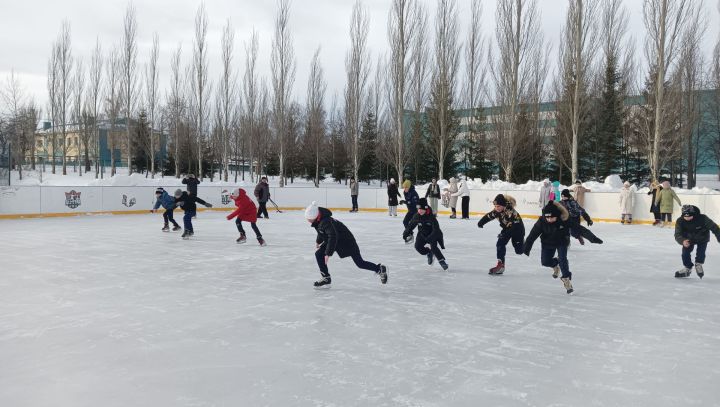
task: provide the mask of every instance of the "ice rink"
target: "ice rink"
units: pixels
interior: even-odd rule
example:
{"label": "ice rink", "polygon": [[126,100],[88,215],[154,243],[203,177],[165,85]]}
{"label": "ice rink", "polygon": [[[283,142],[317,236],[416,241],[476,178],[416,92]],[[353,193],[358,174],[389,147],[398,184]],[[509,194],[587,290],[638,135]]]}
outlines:
{"label": "ice rink", "polygon": [[314,231],[299,212],[275,213],[258,224],[269,246],[259,248],[248,225],[248,244],[237,245],[235,225],[218,212],[199,213],[192,241],[180,240],[180,232],[162,233],[162,215],[96,216],[0,221],[0,407],[48,406],[572,406],[720,406],[720,247],[713,237],[708,250],[705,278],[674,279],[674,271],[680,267],[680,246],[672,239],[673,230],[640,225],[596,224],[591,229],[606,241],[604,245],[572,245],[569,257],[576,292],[570,296],[540,263],[540,241],[529,258],[509,253],[505,276],[488,276],[487,269],[495,264],[496,221],[479,230],[476,221],[442,219],[450,268],[446,273],[403,243],[401,217],[391,218],[382,213],[335,213],[354,233],[365,259],[389,266],[389,282],[384,287],[373,273],[356,269],[351,259],[330,258],[333,288],[316,291],[311,283],[320,277],[314,260]]}

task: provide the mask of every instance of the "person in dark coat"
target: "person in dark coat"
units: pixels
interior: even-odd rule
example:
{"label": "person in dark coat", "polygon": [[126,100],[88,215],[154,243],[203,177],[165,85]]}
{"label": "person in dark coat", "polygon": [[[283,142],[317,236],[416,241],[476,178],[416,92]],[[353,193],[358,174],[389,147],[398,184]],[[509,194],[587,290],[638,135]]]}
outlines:
{"label": "person in dark coat", "polygon": [[198,197],[187,192],[177,189],[174,194],[175,200],[175,205],[182,208],[185,212],[183,219],[185,229],[182,236],[183,239],[187,239],[194,234],[192,223],[192,219],[195,215],[197,210],[197,202],[211,209],[212,205]]}
{"label": "person in dark coat", "polygon": [[236,227],[241,236],[235,241],[241,244],[246,242],[246,235],[242,225],[242,221],[249,222],[256,236],[258,242],[261,246],[265,246],[266,244],[256,224],[257,219],[256,206],[248,196],[245,190],[241,188],[237,188],[232,192],[231,197],[234,201],[237,209],[227,216],[228,221],[235,218]]}
{"label": "person in dark coat", "polygon": [[268,201],[270,198],[270,193],[268,181],[267,177],[262,177],[260,181],[257,185],[254,190],[254,195],[258,202],[257,218],[262,218],[263,216],[267,219],[269,218],[266,206]]}
{"label": "person in dark coat", "polygon": [[588,239],[592,243],[602,244],[604,242],[590,231],[579,223],[581,216],[589,226],[593,226],[593,221],[589,215],[572,196],[569,189],[564,189],[561,193],[561,199],[560,203],[565,207],[569,214],[568,224],[570,228],[570,232],[571,236],[579,241],[581,245],[584,245],[584,239]]}
{"label": "person in dark coat", "polygon": [[436,178],[432,178],[431,182],[428,187],[425,196],[429,203],[431,208],[434,215],[437,216],[438,206],[438,201],[440,200],[441,196],[440,186],[439,185]]}
{"label": "person in dark coat", "polygon": [[388,212],[389,216],[397,216],[398,197],[402,198],[399,192],[398,187],[394,178],[391,178],[387,185],[388,203]]}
{"label": "person in dark coat", "polygon": [[502,194],[498,194],[493,201],[494,210],[484,215],[478,222],[478,227],[482,229],[485,224],[497,218],[501,229],[496,245],[497,263],[495,267],[489,269],[489,274],[494,275],[499,275],[504,273],[505,267],[504,268],[506,249],[506,245],[511,241],[516,254],[520,255],[523,254],[523,248],[525,231],[523,221],[519,214],[514,208],[516,201],[512,196]]}
{"label": "person in dark coat", "polygon": [[[718,242],[720,242],[720,229],[717,224],[704,214],[701,214],[699,208],[693,205],[683,205],[681,216],[676,220],[674,237],[678,244],[682,245],[682,259],[684,268],[676,272],[675,277],[687,277],[691,276],[693,265],[699,278],[703,279],[704,273],[703,265],[705,261],[705,254],[707,246],[710,240],[710,231],[714,234]],[[696,247],[695,262],[694,265],[691,260],[691,254]]]}
{"label": "person in dark coat", "polygon": [[410,220],[403,234],[403,238],[406,242],[408,237],[413,235],[414,228],[418,227],[418,234],[415,240],[415,249],[422,255],[427,256],[428,265],[432,265],[435,257],[443,269],[447,270],[448,266],[442,253],[439,248],[445,249],[443,234],[440,228],[439,223],[430,206],[426,198],[420,198],[416,206],[417,210]]}
{"label": "person in dark coat", "polygon": [[660,208],[656,201],[658,193],[662,190],[662,186],[657,182],[653,181],[650,186],[650,191],[646,194],[652,196],[650,211],[654,216],[654,221],[653,226],[661,225],[661,219]]}
{"label": "person in dark coat", "polygon": [[570,241],[569,226],[567,222],[569,215],[566,209],[560,203],[553,201],[549,201],[543,209],[542,215],[536,222],[525,241],[523,253],[529,257],[533,245],[538,236],[541,240],[541,263],[543,266],[553,268],[553,278],[557,278],[559,273],[562,273],[561,280],[568,294],[573,293],[573,287],[571,282],[572,274],[569,269],[569,265],[567,257],[568,248]]}
{"label": "person in dark coat", "polygon": [[[406,230],[408,226],[410,221],[417,212],[417,205],[419,198],[419,196],[416,191],[410,180],[406,180],[403,182],[404,200],[400,201],[400,204],[406,204],[407,208],[407,212],[403,220],[403,224]],[[414,238],[414,234],[412,232],[405,240],[407,244],[412,243]]]}
{"label": "person in dark coat", "polygon": [[189,174],[184,177],[182,181],[183,184],[187,185],[187,192],[192,195],[197,196],[197,188],[201,181],[196,178],[194,174]]}
{"label": "person in dark coat", "polygon": [[162,206],[165,211],[163,212],[164,226],[161,230],[165,232],[169,231],[169,222],[173,224],[173,231],[177,231],[181,229],[178,223],[174,220],[173,213],[175,206],[175,201],[174,197],[170,196],[163,188],[156,188],[156,202],[151,212],[155,212]]}
{"label": "person in dark coat", "polygon": [[355,239],[349,229],[341,222],[332,217],[332,213],[329,209],[317,206],[316,201],[306,208],[305,218],[317,232],[315,256],[322,278],[314,283],[315,288],[331,284],[331,278],[328,268],[328,263],[331,256],[336,253],[340,258],[351,257],[357,267],[375,272],[380,278],[382,284],[387,284],[387,266],[380,264],[374,264],[363,259]]}

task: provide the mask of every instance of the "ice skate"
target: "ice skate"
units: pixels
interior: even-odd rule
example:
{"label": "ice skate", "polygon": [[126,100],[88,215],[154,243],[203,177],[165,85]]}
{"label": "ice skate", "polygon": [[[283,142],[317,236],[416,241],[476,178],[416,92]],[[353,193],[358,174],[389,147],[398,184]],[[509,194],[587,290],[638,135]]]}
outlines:
{"label": "ice skate", "polygon": [[489,269],[489,273],[487,274],[494,275],[499,275],[503,274],[505,269],[504,267],[504,263],[499,260],[498,259],[496,266],[493,267]]}
{"label": "ice skate", "polygon": [[178,231],[182,229],[179,225],[175,225],[172,229],[172,231]]}
{"label": "ice skate", "polygon": [[456,215],[454,214],[453,214],[448,217],[451,219],[456,219]]}
{"label": "ice skate", "polygon": [[685,267],[675,273],[675,277],[678,278],[690,277],[692,272],[690,268]]}
{"label": "ice skate", "polygon": [[701,263],[695,263],[695,269],[696,273],[701,280],[704,276],[704,273],[703,264]]}
{"label": "ice skate", "polygon": [[412,244],[414,241],[414,235],[412,234],[404,238],[405,243],[408,244]]}
{"label": "ice skate", "polygon": [[559,277],[560,273],[560,269],[559,265],[557,265],[553,267],[553,271],[552,276],[555,280],[556,279]]}
{"label": "ice skate", "polygon": [[330,276],[327,276],[318,281],[314,282],[314,287],[318,288],[323,287],[329,288],[330,283],[331,285],[331,280]]}
{"label": "ice skate", "polygon": [[163,232],[169,232],[169,226],[167,225],[165,225],[162,229]]}
{"label": "ice skate", "polygon": [[377,273],[380,278],[382,284],[386,284],[387,282],[387,268],[386,266],[381,264],[380,267],[380,271],[377,272]]}
{"label": "ice skate", "polygon": [[181,238],[184,240],[188,240],[190,236],[191,236],[189,231],[185,230],[182,235]]}
{"label": "ice skate", "polygon": [[260,237],[256,240],[258,240],[258,244],[262,247],[266,246],[266,244],[265,240],[261,237]]}
{"label": "ice skate", "polygon": [[432,265],[434,261],[434,257],[431,251],[427,255],[427,259],[428,265]]}
{"label": "ice skate", "polygon": [[245,234],[241,234],[236,240],[236,243],[241,244],[247,243],[246,242],[246,236]]}
{"label": "ice skate", "polygon": [[571,294],[574,291],[570,278],[561,278],[563,285],[567,292],[567,294]]}
{"label": "ice skate", "polygon": [[443,270],[448,270],[448,266],[447,262],[443,259],[438,261]]}

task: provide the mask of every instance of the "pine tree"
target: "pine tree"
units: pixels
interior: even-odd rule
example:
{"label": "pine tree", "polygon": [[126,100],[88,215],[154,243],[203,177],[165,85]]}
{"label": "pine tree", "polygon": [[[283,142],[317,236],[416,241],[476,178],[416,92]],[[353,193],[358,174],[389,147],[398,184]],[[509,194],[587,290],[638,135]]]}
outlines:
{"label": "pine tree", "polygon": [[[371,111],[367,113],[361,127],[360,141],[365,147],[367,151],[374,152],[376,148],[378,132],[377,131],[377,121],[373,112]],[[371,153],[366,155],[359,165],[358,173],[359,181],[367,181],[380,178],[379,169],[379,161],[375,154]]]}

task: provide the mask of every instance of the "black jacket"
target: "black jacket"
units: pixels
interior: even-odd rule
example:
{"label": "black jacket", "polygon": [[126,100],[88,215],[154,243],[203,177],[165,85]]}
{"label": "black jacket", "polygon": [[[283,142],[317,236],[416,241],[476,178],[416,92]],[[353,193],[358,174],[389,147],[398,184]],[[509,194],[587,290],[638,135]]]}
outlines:
{"label": "black jacket", "polygon": [[542,215],[537,221],[530,232],[525,241],[523,252],[528,256],[535,240],[540,237],[542,246],[546,248],[556,248],[570,245],[570,229],[568,223],[568,212],[563,206],[556,202],[554,204],[560,208],[562,215],[553,223],[549,223]]}
{"label": "black jacket", "polygon": [[191,210],[196,212],[197,208],[196,202],[204,205],[207,207],[213,206],[195,195],[189,195],[186,190],[179,198],[175,198],[175,205],[182,208],[186,212]]}
{"label": "black jacket", "polygon": [[328,209],[321,207],[319,209],[319,218],[314,221],[311,226],[316,229],[317,233],[316,243],[319,244],[325,243],[325,254],[331,257],[336,251],[340,258],[344,258],[350,256],[355,253],[359,253],[359,248],[354,237],[347,227],[341,222],[332,217],[332,212]]}
{"label": "black jacket", "polygon": [[440,199],[441,197],[440,186],[437,184],[433,185],[432,182],[428,187],[427,192],[426,190],[425,198],[435,198]]}
{"label": "black jacket", "polygon": [[408,190],[408,192],[404,192],[404,198],[408,213],[417,213],[417,203],[419,199],[419,195],[416,191],[414,186],[411,186]]}
{"label": "black jacket", "polygon": [[692,244],[709,242],[710,238],[710,232],[712,231],[718,241],[720,242],[720,228],[709,218],[705,214],[700,214],[698,209],[696,208],[697,213],[691,221],[686,221],[682,216],[676,220],[674,239],[680,244],[682,244],[684,240],[689,240]]}
{"label": "black jacket", "polygon": [[387,187],[388,201],[388,205],[391,206],[398,206],[398,197],[402,197],[399,192],[397,184],[388,184]]}
{"label": "black jacket", "polygon": [[499,213],[493,210],[485,214],[478,222],[478,227],[481,228],[486,224],[495,219],[498,219],[500,226],[503,230],[509,229],[514,227],[523,228],[524,231],[524,226],[520,215],[514,208],[515,199],[506,195],[508,202],[503,212]]}
{"label": "black jacket", "polygon": [[197,195],[197,187],[200,182],[201,181],[194,177],[192,178],[183,178],[182,183],[187,185],[187,192],[189,192],[195,195]]}
{"label": "black jacket", "polygon": [[410,220],[403,234],[404,239],[411,235],[416,227],[418,227],[418,234],[423,236],[425,241],[430,244],[437,243],[444,249],[444,238],[438,222],[437,217],[433,215],[431,210],[427,210],[423,216],[418,213],[415,213]]}
{"label": "black jacket", "polygon": [[262,182],[258,183],[254,190],[254,194],[259,203],[265,203],[269,200],[270,196],[270,193],[269,186],[267,183],[260,181]]}

